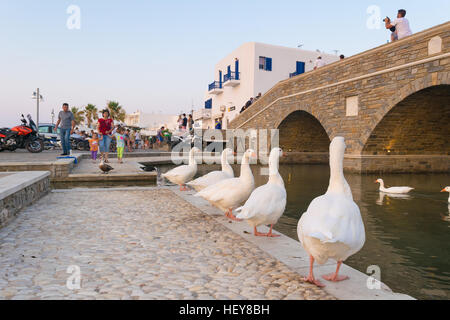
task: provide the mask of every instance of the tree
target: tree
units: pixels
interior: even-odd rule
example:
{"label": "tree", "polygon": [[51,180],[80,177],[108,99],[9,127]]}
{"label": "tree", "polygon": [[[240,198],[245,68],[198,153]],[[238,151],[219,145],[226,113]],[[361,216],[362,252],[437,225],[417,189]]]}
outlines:
{"label": "tree", "polygon": [[78,125],[82,122],[83,122],[84,118],[84,111],[79,109],[78,107],[71,107],[71,112],[73,113],[74,117],[75,124]]}
{"label": "tree", "polygon": [[113,101],[108,101],[107,107],[110,112],[111,117],[114,121],[115,120],[123,122],[125,121],[126,112],[119,104],[119,102]]}
{"label": "tree", "polygon": [[98,112],[99,112],[95,105],[91,104],[87,104],[89,105],[85,106],[84,114],[88,127],[91,128],[91,124],[96,120],[98,119]]}

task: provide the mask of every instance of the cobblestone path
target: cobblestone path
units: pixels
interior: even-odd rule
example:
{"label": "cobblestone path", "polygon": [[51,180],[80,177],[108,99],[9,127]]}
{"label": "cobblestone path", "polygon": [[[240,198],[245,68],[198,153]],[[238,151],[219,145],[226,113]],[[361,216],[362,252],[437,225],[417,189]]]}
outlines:
{"label": "cobblestone path", "polygon": [[[155,188],[154,190],[106,191],[75,191],[50,194],[22,212],[11,224],[0,230],[0,299],[334,299],[323,290],[301,281],[301,277],[286,266],[217,222],[177,196],[169,190]],[[69,277],[75,277],[74,269],[67,273],[68,266],[80,267],[82,288],[69,290],[66,284]]]}

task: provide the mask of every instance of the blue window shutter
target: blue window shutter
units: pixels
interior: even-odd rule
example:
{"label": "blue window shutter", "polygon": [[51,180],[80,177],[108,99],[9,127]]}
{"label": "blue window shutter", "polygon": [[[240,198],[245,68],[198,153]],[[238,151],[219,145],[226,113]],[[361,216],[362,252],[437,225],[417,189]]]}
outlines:
{"label": "blue window shutter", "polygon": [[235,62],[235,66],[236,80],[239,80],[239,60],[236,60]]}
{"label": "blue window shutter", "polygon": [[210,100],[205,101],[205,109],[212,109],[212,99],[208,99]]}
{"label": "blue window shutter", "polygon": [[305,72],[305,63],[300,61],[297,61],[296,64],[296,72],[297,74],[301,74]]}
{"label": "blue window shutter", "polygon": [[231,75],[231,68],[230,64],[227,68],[227,73],[230,77]]}
{"label": "blue window shutter", "polygon": [[272,58],[266,58],[266,70],[268,71],[272,71]]}
{"label": "blue window shutter", "polygon": [[223,71],[219,70],[219,88],[222,88],[222,80],[223,82],[222,77],[222,72]]}

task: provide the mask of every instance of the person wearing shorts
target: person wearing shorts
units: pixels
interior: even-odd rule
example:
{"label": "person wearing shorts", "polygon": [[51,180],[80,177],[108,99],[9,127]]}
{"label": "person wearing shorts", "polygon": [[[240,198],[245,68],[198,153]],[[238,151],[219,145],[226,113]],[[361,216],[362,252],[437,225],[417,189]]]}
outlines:
{"label": "person wearing shorts", "polygon": [[124,129],[120,127],[116,130],[118,131],[115,133],[116,144],[117,152],[118,163],[123,163],[123,161],[122,160],[125,146],[125,142],[126,138],[124,134]]}
{"label": "person wearing shorts", "polygon": [[111,140],[112,139],[111,135],[114,128],[113,120],[110,118],[110,114],[109,110],[105,109],[102,113],[103,117],[98,120],[98,130],[101,135],[99,143],[99,147],[102,158],[106,164],[108,161],[108,156],[110,148]]}

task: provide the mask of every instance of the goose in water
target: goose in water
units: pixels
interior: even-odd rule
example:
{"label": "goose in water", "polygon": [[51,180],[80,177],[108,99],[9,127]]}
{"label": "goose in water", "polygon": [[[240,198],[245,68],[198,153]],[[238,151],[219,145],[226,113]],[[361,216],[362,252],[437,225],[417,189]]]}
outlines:
{"label": "goose in water", "polygon": [[[449,186],[445,187],[445,188],[440,191],[442,192],[446,192],[450,193],[450,186]],[[450,196],[449,194],[448,202],[450,205]]]}
{"label": "goose in water", "polygon": [[[240,213],[236,217],[239,219],[246,220],[254,229],[254,236],[276,237],[280,236],[272,234],[272,229],[284,212],[286,206],[287,196],[283,180],[278,171],[279,165],[279,157],[283,155],[281,148],[275,148],[270,152],[269,163],[269,178],[268,183],[255,189],[251,194],[245,205],[235,210]],[[261,225],[270,225],[270,230],[267,234],[258,232],[256,227]]]}
{"label": "goose in water", "polygon": [[343,162],[346,145],[343,137],[335,137],[330,145],[330,178],[328,190],[325,194],[313,200],[299,221],[297,230],[299,239],[303,246],[310,256],[310,269],[309,276],[303,280],[321,287],[325,286],[320,281],[315,279],[313,272],[313,266],[316,260],[319,264],[323,264],[329,259],[333,259],[337,261],[337,267],[335,273],[322,276],[325,280],[336,282],[348,279],[348,277],[338,275],[342,262],[352,255],[356,253],[363,247],[365,240],[365,231],[359,208],[353,200],[347,183],[343,173]]}
{"label": "goose in water", "polygon": [[232,168],[228,161],[228,157],[233,155],[235,153],[231,149],[227,148],[222,152],[221,159],[222,171],[214,171],[192,181],[187,183],[188,186],[193,188],[197,191],[201,191],[207,187],[213,185],[218,182],[223,180],[232,178],[234,177],[234,173]]}
{"label": "goose in water", "polygon": [[188,190],[185,183],[189,181],[194,177],[197,172],[197,165],[196,161],[194,157],[195,153],[200,152],[198,148],[195,147],[190,150],[189,155],[189,165],[182,165],[175,168],[161,175],[165,178],[171,182],[180,186],[180,191],[186,191]]}
{"label": "goose in water", "polygon": [[387,193],[396,194],[406,194],[415,188],[408,187],[402,186],[404,187],[395,187],[385,188],[384,183],[385,182],[381,179],[377,179],[375,182],[375,183],[379,183],[380,185],[379,191]]}
{"label": "goose in water", "polygon": [[104,160],[102,159],[99,165],[100,170],[105,174],[106,174],[110,173],[108,172],[114,170],[114,168],[104,162]]}
{"label": "goose in water", "polygon": [[240,177],[236,178],[226,179],[204,189],[196,194],[194,195],[197,197],[201,197],[208,201],[213,205],[223,211],[228,218],[237,221],[241,221],[233,215],[232,211],[247,200],[254,188],[254,178],[249,163],[250,157],[256,157],[255,153],[252,149],[248,149],[244,154],[242,159]]}

